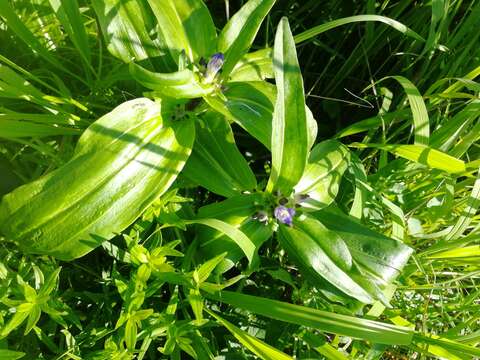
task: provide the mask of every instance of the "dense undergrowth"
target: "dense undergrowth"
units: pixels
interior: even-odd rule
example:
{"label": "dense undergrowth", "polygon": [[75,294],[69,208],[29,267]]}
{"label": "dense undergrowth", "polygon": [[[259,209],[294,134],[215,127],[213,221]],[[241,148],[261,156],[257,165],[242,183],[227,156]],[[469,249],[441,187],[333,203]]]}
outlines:
{"label": "dense undergrowth", "polygon": [[258,358],[269,359],[470,359],[480,357],[480,225],[478,209],[480,205],[480,83],[480,3],[476,1],[371,1],[267,0],[233,1],[1,0],[0,11],[0,193],[0,345],[0,359],[243,359]]}

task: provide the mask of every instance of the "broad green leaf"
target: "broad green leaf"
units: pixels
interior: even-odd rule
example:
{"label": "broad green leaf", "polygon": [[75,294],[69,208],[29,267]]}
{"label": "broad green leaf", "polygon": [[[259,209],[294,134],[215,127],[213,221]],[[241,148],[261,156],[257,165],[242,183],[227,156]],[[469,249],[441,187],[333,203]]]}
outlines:
{"label": "broad green leaf", "polygon": [[[252,81],[248,82],[229,82],[224,93],[225,100],[218,97],[210,96],[206,97],[205,100],[213,110],[222,114],[230,121],[234,121],[260,142],[267,148],[271,149],[272,120],[276,95],[276,87],[268,82],[260,81]],[[308,107],[306,107],[308,142],[309,148],[313,147],[317,134],[317,123]]]}
{"label": "broad green leaf", "polygon": [[5,360],[15,360],[23,358],[26,354],[22,352],[15,351],[6,349],[0,349],[0,359]]}
{"label": "broad green leaf", "polygon": [[407,328],[370,320],[319,310],[309,307],[302,306],[255,296],[247,295],[237,292],[223,291],[216,294],[205,294],[206,297],[264,316],[278,320],[312,328],[322,331],[332,333],[368,340],[380,344],[384,344],[407,345],[411,343],[413,336],[413,331]]}
{"label": "broad green leaf", "polygon": [[254,40],[262,22],[274,4],[276,0],[249,0],[227,23],[219,35],[218,39],[217,50],[225,54],[225,62],[223,68],[222,77],[227,78],[237,63],[247,52]]}
{"label": "broad green leaf", "polygon": [[251,135],[263,144],[267,148],[271,148],[271,129],[272,117],[276,95],[276,90],[274,85],[261,81],[255,81],[251,82],[229,82],[224,93],[226,101],[218,97],[209,97],[205,98],[206,102],[216,111],[224,115],[230,121],[234,121],[247,131]]}
{"label": "broad green leaf", "polygon": [[31,183],[20,187],[4,197],[0,206],[0,230],[7,237],[18,242],[19,246],[27,252],[53,255],[63,260],[69,260],[82,256],[127,227],[159,196],[167,190],[183,167],[190,153],[194,138],[194,123],[190,120],[171,123],[162,121],[159,104],[146,99],[136,99],[122,104],[92,124],[80,138],[74,156],[67,164]]}
{"label": "broad green leaf", "polygon": [[[199,209],[199,216],[203,218],[215,218],[227,223],[243,232],[255,246],[255,252],[273,233],[271,226],[266,225],[252,218],[256,212],[261,209],[264,201],[262,195],[258,193],[243,195],[237,195],[221,202],[208,205]],[[200,227],[197,231],[197,238],[199,242],[199,252],[204,259],[209,259],[222,253],[228,252],[222,265],[217,268],[222,273],[230,268],[245,255],[240,249],[229,237],[218,231],[204,227]]]}
{"label": "broad green leaf", "polygon": [[158,22],[158,27],[173,58],[177,61],[184,50],[191,62],[197,61],[202,57],[207,58],[215,52],[216,40],[216,29],[208,9],[202,0],[164,0],[160,1],[152,0],[147,0]]}
{"label": "broad green leaf", "polygon": [[196,137],[192,153],[183,170],[182,175],[213,192],[226,197],[234,196],[245,190],[253,191],[256,187],[256,180],[254,175],[247,162],[236,146],[232,131],[229,124],[223,117],[216,113],[208,112],[201,119],[196,120]]}
{"label": "broad green leaf", "polygon": [[[294,227],[289,227],[284,225],[280,225],[279,238],[281,244],[289,256],[309,278],[313,280],[313,284],[316,285],[316,280],[319,276],[327,281],[346,294],[365,303],[372,303],[373,300],[366,290],[358,284],[344,271],[329,256],[323,249],[319,242],[327,238],[334,238],[336,234],[333,234],[325,228],[317,224],[308,227],[309,233],[305,233],[302,228],[298,228],[295,221]],[[345,260],[342,259],[341,266],[345,267]],[[339,258],[342,254],[337,254]],[[331,252],[335,251],[333,248]],[[321,235],[321,237],[316,236]]]}
{"label": "broad green leaf", "polygon": [[295,36],[295,43],[301,43],[310,39],[322,33],[334,28],[348,24],[356,22],[368,22],[370,21],[381,22],[388,25],[407,36],[411,37],[417,40],[424,42],[425,40],[418,34],[403,24],[397,21],[387,17],[378,15],[358,15],[330,21],[324,24],[316,26],[299,34]]}
{"label": "broad green leaf", "polygon": [[125,0],[93,0],[92,4],[99,21],[102,32],[109,51],[112,55],[127,63],[134,61],[146,60],[152,64],[154,58],[161,58],[161,67],[163,71],[171,70],[173,64],[172,60],[169,56],[165,56],[166,50],[166,46],[162,37],[158,30],[158,26],[155,18],[151,10],[145,2],[141,2]]}
{"label": "broad green leaf", "polygon": [[424,165],[428,167],[445,171],[449,173],[460,173],[466,171],[465,162],[445,153],[424,145],[382,144],[367,144],[353,143],[349,145],[353,147],[363,148],[372,147],[388,151],[398,156]]}
{"label": "broad green leaf", "polygon": [[211,93],[216,89],[212,84],[202,84],[196,74],[192,71],[187,69],[172,73],[158,73],[152,72],[136,64],[132,63],[129,66],[130,73],[134,79],[144,86],[154,91],[156,97],[165,97],[181,99],[186,98],[196,98],[209,95]]}
{"label": "broad green leaf", "polygon": [[337,195],[342,176],[348,165],[350,154],[349,150],[339,142],[332,140],[327,140],[316,145],[309,154],[308,162],[302,177],[299,182],[295,185],[294,190],[296,194],[305,194],[309,196],[306,200],[302,202],[302,206],[306,208],[320,209],[331,204]]}
{"label": "broad green leaf", "polygon": [[50,4],[61,24],[64,30],[68,35],[76,48],[87,65],[90,66],[91,60],[91,55],[87,33],[84,25],[77,0],[49,0]]}
{"label": "broad green leaf", "polygon": [[335,264],[343,270],[347,272],[352,268],[352,257],[346,244],[338,234],[329,230],[320,222],[312,217],[307,215],[308,216],[302,216],[297,219],[294,226],[315,241]]}
{"label": "broad green leaf", "polygon": [[289,356],[275,348],[252,336],[246,332],[240,329],[211,311],[207,310],[207,312],[232,333],[239,342],[248,349],[260,358],[264,360],[293,360],[293,358]]}
{"label": "broad green leaf", "polygon": [[[471,356],[473,358],[478,358],[480,355],[480,349],[477,347],[467,345],[460,342],[451,340],[447,338],[441,338],[435,335],[414,334],[414,342],[418,344],[419,343],[427,344],[433,348],[431,353],[437,355],[445,355],[445,351],[447,352],[453,352],[454,354]],[[441,349],[446,350],[442,352]]]}
{"label": "broad green leaf", "polygon": [[266,79],[274,78],[274,73],[272,59],[272,51],[271,47],[253,52],[247,54],[240,59],[230,75],[230,81],[242,81],[246,82],[251,81],[262,81]]}
{"label": "broad green leaf", "polygon": [[401,271],[406,264],[413,250],[401,242],[376,232],[357,222],[352,218],[333,208],[327,208],[314,213],[314,217],[324,224],[329,229],[335,232],[344,240],[348,247],[353,259],[360,265],[386,283],[390,282],[400,275]]}
{"label": "broad green leaf", "polygon": [[273,57],[277,94],[272,125],[272,170],[267,187],[267,191],[279,190],[283,195],[288,195],[303,175],[307,160],[308,144],[308,131],[306,109],[302,75],[298,63],[295,46],[287,18],[282,18],[276,32]]}

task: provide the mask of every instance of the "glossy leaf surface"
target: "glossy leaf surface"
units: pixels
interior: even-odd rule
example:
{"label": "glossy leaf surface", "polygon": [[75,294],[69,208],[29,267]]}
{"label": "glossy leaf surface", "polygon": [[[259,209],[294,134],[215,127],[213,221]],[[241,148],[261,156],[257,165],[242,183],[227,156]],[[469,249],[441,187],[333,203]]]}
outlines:
{"label": "glossy leaf surface", "polygon": [[287,18],[282,18],[276,32],[273,57],[277,95],[273,117],[271,145],[272,157],[272,170],[266,191],[278,190],[285,195],[289,194],[302,176],[307,161],[308,141],[307,118],[302,76],[299,66],[295,46]]}
{"label": "glossy leaf surface", "polygon": [[331,204],[337,195],[342,177],[344,172],[347,168],[350,156],[349,150],[342,144],[334,140],[327,140],[315,146],[310,153],[308,161],[303,176],[294,188],[296,194],[305,194],[309,196],[302,204],[303,207],[316,209],[320,209]]}
{"label": "glossy leaf surface", "polygon": [[227,77],[240,59],[248,50],[253,42],[262,22],[272,7],[276,0],[249,0],[227,23],[219,35],[218,42],[218,51],[224,53],[226,57],[222,76]]}
{"label": "glossy leaf surface", "polygon": [[254,175],[247,162],[236,146],[232,131],[228,122],[221,115],[210,112],[196,121],[196,138],[192,153],[184,169],[182,174],[189,179],[199,184],[209,190],[220,195],[227,197],[238,195],[242,191],[256,189],[256,180]]}
{"label": "glossy leaf surface", "polygon": [[191,120],[167,123],[161,119],[159,104],[146,99],[137,99],[122,104],[91,125],[80,138],[74,156],[67,164],[31,183],[20,187],[4,197],[0,207],[1,231],[9,238],[16,240],[23,251],[52,255],[64,260],[69,260],[82,256],[130,225],[150,203],[167,190],[182,168],[190,153],[194,136],[194,125]]}

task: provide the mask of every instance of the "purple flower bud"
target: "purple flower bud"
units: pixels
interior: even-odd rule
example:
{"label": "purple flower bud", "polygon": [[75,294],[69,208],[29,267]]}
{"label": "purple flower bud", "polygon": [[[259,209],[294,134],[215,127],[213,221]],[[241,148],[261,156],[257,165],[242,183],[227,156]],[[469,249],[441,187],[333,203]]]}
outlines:
{"label": "purple flower bud", "polygon": [[207,65],[207,69],[205,75],[207,79],[212,80],[221,69],[224,63],[224,55],[221,53],[215,53],[210,59]]}
{"label": "purple flower bud", "polygon": [[275,207],[274,214],[275,218],[282,223],[287,225],[292,227],[293,217],[295,214],[295,210],[292,208],[288,208],[282,205]]}

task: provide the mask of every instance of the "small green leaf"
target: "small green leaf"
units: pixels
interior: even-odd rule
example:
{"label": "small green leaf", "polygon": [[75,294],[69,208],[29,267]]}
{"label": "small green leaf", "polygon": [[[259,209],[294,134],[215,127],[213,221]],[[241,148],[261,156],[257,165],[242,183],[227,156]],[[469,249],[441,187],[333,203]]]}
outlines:
{"label": "small green leaf", "polygon": [[39,320],[41,315],[41,311],[40,306],[36,305],[34,305],[30,310],[27,323],[25,330],[24,335],[27,335],[37,323]]}
{"label": "small green leaf", "polygon": [[137,326],[135,321],[133,318],[129,318],[126,323],[125,330],[125,336],[124,334],[125,341],[127,348],[131,351],[135,350],[135,346],[137,338]]}
{"label": "small green leaf", "polygon": [[197,283],[201,284],[202,283],[206,281],[213,271],[222,261],[225,257],[227,253],[223,253],[214,258],[207,261],[200,266],[196,271],[198,275]]}
{"label": "small green leaf", "polygon": [[289,195],[302,176],[307,162],[308,142],[307,117],[302,77],[297,58],[295,46],[287,18],[282,18],[277,29],[274,48],[274,62],[275,78],[277,86],[277,97],[273,116],[272,133],[272,170],[267,187],[267,191],[279,190],[283,195]]}

